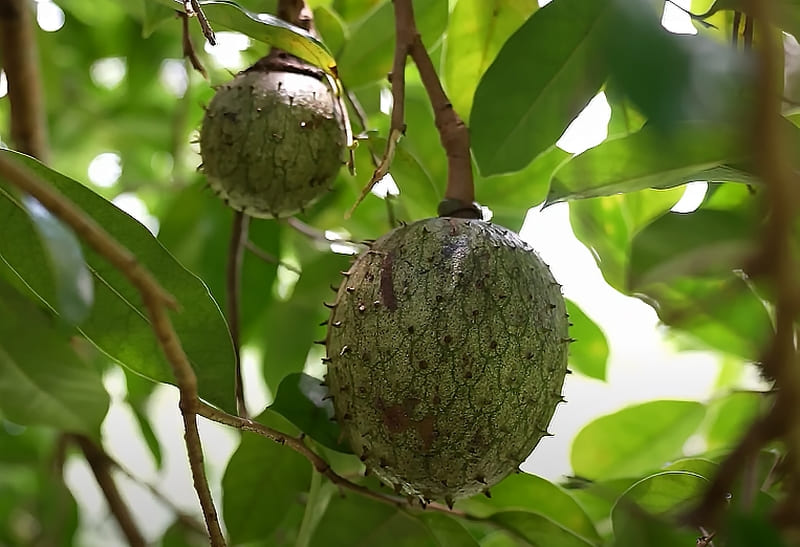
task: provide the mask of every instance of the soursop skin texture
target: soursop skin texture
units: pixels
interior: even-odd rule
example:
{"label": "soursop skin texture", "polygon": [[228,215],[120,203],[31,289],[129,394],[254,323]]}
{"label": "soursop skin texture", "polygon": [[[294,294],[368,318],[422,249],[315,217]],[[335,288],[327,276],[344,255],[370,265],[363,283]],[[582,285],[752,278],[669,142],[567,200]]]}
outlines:
{"label": "soursop skin texture", "polygon": [[543,436],[561,396],[562,385],[567,369],[568,321],[561,289],[537,254],[512,231],[483,221],[452,218],[431,218],[398,228],[379,239],[353,263],[340,287],[330,320],[327,340],[328,370],[326,379],[343,434],[370,471],[402,493],[427,501],[434,499],[452,500],[482,492],[516,469]]}
{"label": "soursop skin texture", "polygon": [[254,68],[239,74],[229,83],[219,88],[206,111],[200,134],[202,166],[211,187],[229,206],[252,216],[268,218],[288,216],[304,209],[328,191],[342,164],[346,145],[342,118],[334,95],[327,83],[309,74],[287,71],[268,71]]}

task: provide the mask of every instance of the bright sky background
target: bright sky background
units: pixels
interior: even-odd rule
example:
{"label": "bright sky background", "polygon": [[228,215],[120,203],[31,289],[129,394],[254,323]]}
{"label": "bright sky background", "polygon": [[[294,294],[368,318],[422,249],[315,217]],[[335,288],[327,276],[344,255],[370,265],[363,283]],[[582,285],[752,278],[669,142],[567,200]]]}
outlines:
{"label": "bright sky background", "polygon": [[[555,436],[543,440],[522,468],[553,480],[569,473],[569,446],[575,434],[590,420],[633,403],[660,398],[704,400],[709,395],[721,365],[714,354],[702,352],[678,352],[665,340],[654,311],[639,300],[618,294],[605,283],[589,251],[575,239],[569,224],[567,204],[557,204],[543,211],[531,209],[520,235],[535,247],[564,288],[565,296],[575,301],[606,333],[611,351],[607,382],[599,382],[574,374],[567,377],[565,392],[568,403],[560,406],[549,429]],[[157,486],[175,505],[195,514],[199,510],[189,474],[175,388],[157,387],[148,412],[164,451],[163,469],[157,473],[151,454],[139,439],[128,435],[138,427],[126,405],[122,404],[126,384],[120,371],[104,378],[114,401],[102,430],[108,451],[136,476]],[[66,465],[66,479],[82,509],[82,531],[77,543],[88,547],[122,545],[114,524],[107,516],[107,508],[85,461],[73,456]],[[600,143],[605,137],[610,110],[602,92],[592,101],[557,144],[574,154]],[[141,486],[118,474],[122,489],[147,539],[156,539],[172,521],[172,514]],[[201,419],[200,424],[212,488],[218,505],[221,500],[220,483],[226,463],[238,444],[238,433]],[[218,32],[219,47],[205,47],[219,65],[235,69],[242,68],[241,53],[250,40],[236,33]],[[113,151],[104,151],[91,162],[87,176],[97,187],[113,187],[121,173],[120,155]],[[244,366],[247,402],[255,414],[268,403],[269,396],[260,376],[256,357],[245,351]],[[117,87],[126,75],[125,59],[105,58],[92,65],[91,75],[96,84],[109,88]],[[175,96],[182,96],[188,81],[182,60],[164,60],[158,78]],[[121,194],[113,202],[143,222],[155,234],[159,224],[141,200],[133,194]],[[57,31],[64,23],[64,13],[53,0],[37,0],[37,21],[44,30]],[[663,25],[673,32],[695,33],[687,15],[668,3],[664,12]],[[707,188],[703,182],[691,184],[675,210],[689,212],[698,206]],[[6,93],[5,77],[0,71],[0,98]],[[689,0],[681,0],[677,3],[688,7]],[[703,449],[696,442],[692,449]]]}

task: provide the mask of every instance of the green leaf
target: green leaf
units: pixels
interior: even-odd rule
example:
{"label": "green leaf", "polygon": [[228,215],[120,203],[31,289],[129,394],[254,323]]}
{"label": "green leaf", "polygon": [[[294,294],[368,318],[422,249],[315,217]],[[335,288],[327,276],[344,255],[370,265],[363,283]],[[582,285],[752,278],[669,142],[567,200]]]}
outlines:
{"label": "green leaf", "polygon": [[551,146],[597,92],[607,75],[606,64],[600,42],[612,17],[611,3],[591,0],[559,0],[539,9],[507,40],[494,61],[483,76],[477,88],[470,116],[472,145],[476,160],[482,174],[489,175],[519,170]]}
{"label": "green leaf", "polygon": [[[303,504],[301,494],[309,490],[312,470],[307,460],[295,452],[270,440],[254,435],[244,435],[239,447],[231,458],[222,481],[224,495],[222,511],[232,543],[238,544],[259,540],[273,533],[292,507]],[[256,418],[258,422],[291,434],[295,434],[285,421],[275,414],[268,411]]]}
{"label": "green leaf", "polygon": [[608,479],[638,475],[660,467],[663,463],[680,455],[683,444],[697,429],[705,414],[705,406],[697,402],[664,400],[650,402],[628,407],[615,413],[598,418],[583,428],[572,442],[571,463],[576,475],[592,479]]}
{"label": "green leaf", "polygon": [[438,543],[436,544],[445,547],[478,547],[478,543],[475,540],[458,520],[442,513],[426,512],[415,515],[417,519],[425,524]]}
{"label": "green leaf", "polygon": [[787,543],[783,540],[779,531],[771,522],[768,516],[762,515],[744,514],[737,512],[727,519],[727,547],[748,547],[756,545],[760,547],[786,547]]}
{"label": "green leaf", "polygon": [[352,453],[346,443],[339,443],[340,429],[337,423],[330,420],[334,415],[333,403],[326,397],[328,392],[319,379],[303,373],[293,373],[288,375],[281,381],[273,403],[269,409],[281,415],[310,437],[324,446],[345,453]]}
{"label": "green leaf", "polygon": [[561,527],[591,541],[599,540],[599,536],[592,522],[580,506],[568,493],[558,486],[540,477],[523,473],[510,475],[498,484],[491,488],[491,498],[487,498],[481,494],[458,502],[457,507],[476,517],[486,518],[497,513],[511,511],[523,511],[533,513],[546,518]]}
{"label": "green leaf", "polygon": [[[37,201],[31,197],[27,196],[22,198],[22,206],[28,214],[48,255],[56,287],[59,314],[68,322],[78,324],[88,316],[93,302],[94,292],[93,280],[87,268],[79,242],[74,233],[65,226]],[[14,199],[6,194],[6,199]]]}
{"label": "green leaf", "polygon": [[708,483],[706,479],[697,474],[680,471],[668,471],[649,476],[636,483],[619,498],[612,512],[612,520],[617,543],[621,547],[631,545],[654,545],[658,546],[691,545],[688,541],[696,539],[698,533],[693,529],[687,529],[666,520],[665,517],[681,510],[688,510],[689,506],[702,495]]}
{"label": "green leaf", "polygon": [[349,38],[349,33],[343,21],[337,13],[328,7],[324,6],[318,6],[313,10],[314,16],[314,25],[322,37],[324,42],[335,57],[337,56]]}
{"label": "green leaf", "polygon": [[606,369],[609,352],[608,344],[603,332],[574,302],[567,300],[567,311],[569,315],[569,320],[572,324],[569,331],[570,337],[576,339],[576,343],[570,346],[569,357],[569,363],[572,369],[592,378],[606,380]]}
{"label": "green leaf", "polygon": [[628,136],[608,140],[564,163],[554,176],[547,203],[631,192],[648,188],[669,188],[696,180],[752,182],[751,175],[744,181],[738,171],[725,167],[725,164],[743,160],[750,156],[739,128],[701,123],[683,122],[676,125],[668,135],[648,124],[641,130]]}
{"label": "green leaf", "polygon": [[[281,49],[329,72],[335,75],[336,63],[332,55],[321,41],[302,29],[266,13],[254,13],[229,0],[207,0],[198,2],[205,14],[214,27],[221,27],[244,34],[254,39]],[[182,0],[153,0],[179,11],[184,11]]]}
{"label": "green leaf", "polygon": [[586,200],[574,201],[569,204],[571,226],[577,238],[588,247],[594,256],[608,284],[619,291],[625,293],[629,292],[628,275],[631,239],[644,227],[673,206],[684,192],[680,188],[664,191],[650,190]]}
{"label": "green leaf", "polygon": [[756,362],[761,356],[763,349],[773,333],[771,318],[763,302],[753,291],[747,282],[733,272],[725,275],[702,278],[675,278],[668,282],[655,283],[639,288],[636,295],[653,306],[662,322],[670,326],[679,328],[717,351],[740,357],[745,360]]}
{"label": "green leaf", "polygon": [[491,522],[502,529],[510,532],[514,536],[528,542],[535,547],[584,547],[598,544],[588,540],[563,527],[542,515],[520,511],[509,511],[495,514],[490,518]]}
{"label": "green leaf", "polygon": [[97,437],[108,407],[109,399],[99,375],[89,366],[81,361],[70,347],[66,336],[58,332],[53,323],[42,311],[4,282],[0,280],[0,408],[9,419],[23,425],[45,425],[63,430]]}
{"label": "green leaf", "polygon": [[436,538],[427,525],[405,512],[388,505],[373,501],[358,495],[353,494],[346,496],[334,496],[312,539],[311,547],[368,547],[372,546],[391,547],[441,547],[441,543]]}
{"label": "green leaf", "polygon": [[142,37],[146,38],[150,37],[155,30],[167,21],[176,19],[176,10],[154,2],[150,0],[141,0],[143,6]]}
{"label": "green leaf", "polygon": [[742,268],[757,247],[752,235],[759,229],[737,212],[730,211],[702,209],[689,214],[667,213],[650,224],[634,237],[632,243],[630,269],[630,286],[634,290],[654,282],[667,281],[676,277],[723,273]]}
{"label": "green leaf", "polygon": [[[377,80],[384,80],[392,69],[395,38],[395,31],[393,6],[391,1],[384,1],[356,24],[351,30],[351,37],[343,47],[339,60],[339,73],[345,85],[352,90]],[[429,49],[434,45],[446,28],[448,16],[448,0],[412,0],[416,23],[424,44]]]}
{"label": "green leaf", "polygon": [[715,476],[718,466],[717,462],[704,458],[682,458],[663,467],[662,471],[683,471],[695,474],[709,480]]}
{"label": "green leaf", "polygon": [[[1,150],[53,186],[83,210],[86,214],[135,255],[139,262],[148,269],[178,302],[180,310],[171,314],[174,327],[198,376],[198,387],[201,397],[227,410],[233,410],[233,352],[231,340],[223,316],[202,281],[183,268],[158,242],[143,225],[86,187],[46,167],[32,158],[7,150]],[[152,330],[139,293],[122,273],[88,247],[84,247],[84,255],[89,268],[96,281],[94,303],[90,316],[80,325],[81,332],[101,350],[116,361],[139,374],[159,382],[174,383],[172,371]],[[0,256],[42,301],[52,308],[56,308],[56,292],[46,265],[47,259],[35,243],[35,235],[15,203],[4,198],[10,194],[4,190],[0,194],[0,218],[7,219],[4,223],[4,237],[0,239]]]}
{"label": "green leaf", "polygon": [[466,122],[472,105],[472,99],[481,77],[492,62],[509,36],[515,32],[538,7],[538,3],[533,0],[459,0],[452,12],[448,26],[442,79],[447,90],[448,97],[456,110]]}
{"label": "green leaf", "polygon": [[707,449],[710,451],[729,448],[735,445],[745,433],[747,429],[760,414],[765,401],[765,396],[757,393],[740,392],[731,394],[711,404],[709,410],[711,417],[706,434]]}

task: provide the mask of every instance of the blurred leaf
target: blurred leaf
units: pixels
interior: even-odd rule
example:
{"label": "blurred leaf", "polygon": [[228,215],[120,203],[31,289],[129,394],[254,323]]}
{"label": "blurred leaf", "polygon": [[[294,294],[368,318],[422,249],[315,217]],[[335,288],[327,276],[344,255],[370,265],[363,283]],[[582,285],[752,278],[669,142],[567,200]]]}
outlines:
{"label": "blurred leaf", "polygon": [[123,369],[125,374],[126,381],[127,395],[126,399],[137,422],[142,436],[150,451],[154,459],[157,468],[161,469],[162,461],[162,453],[159,441],[153,430],[147,415],[147,406],[150,400],[150,396],[157,385],[147,379],[140,376],[127,369]]}
{"label": "blurred leaf", "polygon": [[[219,309],[200,280],[182,267],[157,241],[143,225],[83,185],[47,168],[32,158],[7,150],[1,151],[55,187],[136,256],[140,264],[147,268],[179,303],[180,311],[171,314],[174,327],[197,374],[200,396],[224,409],[233,410],[233,350],[226,324]],[[118,270],[88,247],[84,247],[84,255],[91,272],[96,279],[94,305],[89,316],[80,326],[81,332],[111,358],[138,373],[158,382],[174,382],[172,371],[152,330],[139,293]],[[35,244],[35,235],[29,227],[20,221],[14,203],[0,199],[0,218],[17,220],[4,223],[4,237],[0,239],[0,256],[43,302],[55,309],[55,291],[46,266],[46,258]]]}
{"label": "blurred leaf", "polygon": [[561,166],[555,174],[547,201],[548,203],[631,192],[648,188],[669,188],[696,180],[752,182],[754,178],[727,167],[723,164],[744,160],[750,153],[744,145],[741,129],[703,123],[685,122],[676,125],[668,136],[649,124],[631,135],[609,140],[579,155]]}
{"label": "blurred leaf", "polygon": [[[304,504],[301,495],[309,489],[312,469],[307,460],[295,452],[270,440],[254,435],[244,435],[238,448],[229,461],[222,483],[224,493],[222,511],[232,543],[238,544],[259,540],[273,533],[291,507]],[[254,420],[292,435],[296,431],[276,414],[267,411]]]}
{"label": "blurred leaf", "polygon": [[368,15],[369,12],[381,4],[382,0],[332,0],[333,8],[341,15],[343,19],[349,22],[359,19]]}
{"label": "blurred leaf", "polygon": [[706,435],[707,450],[711,451],[733,447],[745,433],[747,429],[760,414],[765,401],[765,396],[760,394],[748,392],[735,392],[712,403],[709,408],[710,419]]}
{"label": "blurred leaf", "polygon": [[152,35],[157,28],[164,23],[170,20],[175,20],[177,16],[176,9],[180,10],[180,6],[171,8],[164,5],[155,3],[150,0],[140,0],[142,4],[143,14],[142,37],[147,38]]}
{"label": "blurred leaf", "polygon": [[750,547],[756,545],[760,547],[783,547],[787,546],[776,527],[769,521],[769,517],[762,515],[743,514],[738,512],[728,516],[727,522],[726,547]]}
{"label": "blurred leaf", "polygon": [[678,188],[666,191],[650,190],[586,200],[574,201],[569,204],[571,226],[577,238],[590,249],[602,272],[607,283],[619,291],[625,293],[629,292],[628,275],[631,239],[644,227],[673,206],[683,193],[683,189]]}
{"label": "blurred leaf", "polygon": [[58,332],[53,323],[42,311],[4,282],[0,281],[0,408],[9,419],[23,425],[45,425],[67,431],[86,434],[96,438],[108,407],[109,399],[99,375],[79,359],[69,346],[66,336]]}
{"label": "blurred leaf", "polygon": [[473,96],[481,77],[492,62],[509,36],[515,32],[538,7],[538,3],[534,0],[460,0],[455,6],[449,20],[442,77],[450,100],[456,112],[467,122]]}
{"label": "blurred leaf", "polygon": [[340,429],[337,423],[330,420],[334,415],[334,411],[332,401],[326,398],[328,392],[319,379],[303,373],[292,373],[283,378],[278,388],[274,401],[269,409],[281,415],[310,437],[324,446],[345,453],[352,453],[346,443],[339,443]]}
{"label": "blurred leaf", "polygon": [[515,537],[523,539],[535,547],[584,547],[598,544],[584,538],[541,515],[522,511],[509,511],[495,514],[489,519],[500,528],[508,531]]}
{"label": "blurred leaf", "polygon": [[[229,0],[207,0],[198,2],[205,14],[214,27],[223,27],[246,35],[258,40],[279,48],[331,73],[336,70],[336,62],[326,47],[321,41],[302,29],[266,13],[254,13]],[[183,12],[183,0],[154,0],[170,8]]]}
{"label": "blurred leaf", "polygon": [[[395,37],[393,3],[385,0],[351,28],[351,37],[345,44],[339,57],[339,73],[345,85],[349,88],[355,89],[376,80],[384,80],[392,69]],[[446,28],[448,15],[448,0],[412,0],[416,23],[424,44],[429,49],[434,45]]]}
{"label": "blurred leaf", "polygon": [[614,521],[614,537],[613,547],[637,547],[641,546],[654,547],[664,547],[689,546],[696,545],[696,541],[699,535],[697,530],[681,528],[675,523],[666,521],[655,517],[643,511],[619,511]]}
{"label": "blurred leaf", "polygon": [[711,480],[714,476],[718,467],[717,463],[711,460],[703,458],[681,458],[661,468],[664,471],[684,471],[698,475],[706,479]]}
{"label": "blurred leaf", "polygon": [[612,82],[618,83],[619,88],[655,126],[670,133],[683,120],[712,120],[747,123],[750,113],[752,75],[748,58],[726,45],[699,34],[676,34],[668,31],[661,24],[663,4],[655,4],[649,0],[613,0],[617,14],[613,22],[613,27],[604,46],[608,56]]}
{"label": "blurred leaf", "polygon": [[[162,216],[158,239],[184,266],[202,279],[222,309],[227,309],[227,264],[232,227],[233,211],[203,187],[204,183],[190,186],[175,194]],[[241,273],[240,329],[243,342],[248,343],[253,337],[261,335],[259,321],[265,314],[273,302],[273,287],[278,271],[277,264],[268,262],[245,250]],[[274,221],[252,218],[248,232],[249,240],[276,260],[280,258],[280,224]]]}
{"label": "blurred leaf", "polygon": [[[46,251],[52,268],[58,297],[58,312],[67,321],[74,324],[80,323],[89,315],[93,301],[94,293],[93,279],[87,268],[79,242],[74,233],[57,219],[35,199],[26,195],[22,200],[22,208],[27,212]],[[1,187],[0,192],[7,200],[16,201],[13,197],[5,193]]]}
{"label": "blurred leaf", "polygon": [[711,348],[756,363],[772,333],[772,321],[764,304],[745,281],[735,274],[731,274],[701,278],[677,278],[667,282],[655,283],[639,288],[636,295],[654,307],[661,321],[670,326],[682,329]]}
{"label": "blurred leaf", "polygon": [[759,230],[736,212],[716,210],[699,210],[690,214],[668,213],[655,220],[635,236],[632,241],[630,272],[630,285],[633,290],[653,282],[668,281],[672,278],[708,274],[718,274],[741,269],[757,249],[752,235]]}
{"label": "blurred leaf", "polygon": [[613,139],[625,136],[638,131],[643,127],[647,120],[631,103],[625,95],[617,83],[611,81],[606,83],[604,90],[605,96],[611,110],[611,114],[608,126],[608,138]]}
{"label": "blurred leaf", "polygon": [[481,173],[485,176],[519,170],[551,146],[597,92],[607,75],[606,63],[600,41],[612,16],[611,3],[591,0],[559,0],[539,9],[509,38],[481,79],[476,91],[470,116],[472,147]]}
{"label": "blurred leaf", "polygon": [[334,296],[330,288],[332,283],[340,283],[341,277],[340,272],[347,268],[347,257],[330,253],[316,253],[314,260],[304,265],[302,272],[289,301],[274,303],[264,319],[265,329],[261,343],[265,345],[264,377],[270,389],[275,389],[283,378],[289,373],[302,371],[313,341],[324,338],[324,330],[316,325],[328,317],[328,310],[322,305],[325,300],[331,302]]}
{"label": "blurred leaf", "polygon": [[608,344],[603,332],[574,302],[566,300],[568,317],[572,325],[569,331],[570,337],[576,339],[576,343],[570,346],[569,355],[569,363],[571,368],[589,377],[605,381],[606,375],[606,368],[609,352]]}
{"label": "blurred leaf", "polygon": [[[796,0],[776,0],[774,3],[774,21],[770,21],[783,30],[796,36],[800,36],[800,13]],[[706,19],[720,11],[739,11],[747,14],[751,13],[752,7],[748,1],[744,0],[715,0],[705,13],[699,15],[700,18]]]}
{"label": "blurred leaf", "polygon": [[663,463],[680,455],[683,444],[697,429],[705,414],[705,406],[696,402],[662,400],[627,407],[615,413],[598,418],[583,428],[575,438],[572,445],[571,464],[576,475],[593,479],[606,479],[635,476],[659,468]]}
{"label": "blurred leaf", "polygon": [[540,477],[523,473],[510,475],[491,488],[491,498],[487,498],[481,494],[458,502],[457,507],[476,517],[485,518],[498,513],[510,511],[522,511],[529,512],[548,519],[559,526],[577,535],[592,541],[600,539],[592,522],[574,499],[560,487]]}
{"label": "blurred leaf", "polygon": [[438,545],[449,547],[478,547],[478,544],[458,520],[445,514],[432,512],[425,512],[416,515],[417,519],[426,525],[431,534],[433,535]]}
{"label": "blurred leaf", "polygon": [[349,38],[348,32],[346,26],[337,13],[325,5],[315,7],[313,11],[314,17],[314,24],[317,30],[320,34],[324,42],[332,53],[336,58]]}

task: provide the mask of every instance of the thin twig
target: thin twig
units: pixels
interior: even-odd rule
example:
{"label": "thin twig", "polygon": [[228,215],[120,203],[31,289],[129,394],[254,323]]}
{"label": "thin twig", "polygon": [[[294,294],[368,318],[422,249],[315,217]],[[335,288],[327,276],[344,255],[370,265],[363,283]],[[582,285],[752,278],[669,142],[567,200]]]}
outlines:
{"label": "thin twig", "polygon": [[330,239],[326,237],[325,233],[303,222],[295,217],[290,217],[285,220],[285,223],[298,232],[308,238],[323,244],[329,245],[332,243],[339,243],[352,246],[357,250],[364,247],[366,244],[342,238],[338,238]]}
{"label": "thin twig", "polygon": [[227,305],[227,316],[230,333],[232,338],[235,356],[235,398],[238,416],[249,417],[245,402],[241,366],[240,302],[241,298],[241,272],[245,243],[248,239],[250,217],[239,211],[235,211],[233,221],[227,264],[226,301]]}
{"label": "thin twig", "polygon": [[131,547],[144,547],[146,543],[127,505],[120,494],[111,472],[112,465],[102,448],[96,445],[94,441],[84,435],[71,435],[67,437],[74,442],[81,450],[94,475],[96,480],[106,499],[110,510]]}
{"label": "thin twig", "polygon": [[245,242],[245,248],[255,256],[265,262],[277,265],[299,275],[303,272],[298,268],[279,259],[258,246],[250,240]]}
{"label": "thin twig", "polygon": [[181,19],[182,27],[182,48],[184,57],[188,59],[192,67],[202,75],[205,79],[209,79],[205,68],[197,55],[194,45],[191,39],[189,24],[189,17],[186,12],[176,12]]}
{"label": "thin twig", "polygon": [[26,0],[0,0],[0,59],[7,78],[10,107],[10,129],[11,141],[17,150],[47,162],[48,154],[47,136],[42,86],[41,82],[31,3]]}
{"label": "thin twig", "polygon": [[[323,475],[339,487],[356,492],[368,498],[400,508],[406,508],[410,505],[407,499],[374,491],[355,483],[336,473],[326,461],[303,442],[303,436],[295,437],[248,419],[237,417],[215,408],[199,400],[197,410],[198,414],[213,421],[236,428],[242,431],[252,432],[285,446],[302,455],[311,463],[315,471]],[[431,510],[468,518],[466,514],[457,510],[452,510],[438,503],[426,504],[426,508]]]}
{"label": "thin twig", "polygon": [[212,46],[216,45],[216,40],[214,32],[209,23],[198,1],[199,0],[184,0],[184,9],[187,16],[190,17],[197,16],[200,26],[204,36]]}
{"label": "thin twig", "polygon": [[221,547],[225,544],[203,466],[202,446],[197,428],[196,409],[198,402],[197,379],[169,317],[167,308],[176,308],[177,304],[173,297],[166,292],[148,270],[143,267],[132,253],[118,242],[67,198],[5,155],[0,155],[0,175],[17,188],[35,198],[55,216],[70,226],[79,237],[120,271],[139,292],[149,317],[152,329],[173,371],[180,394],[180,409],[183,415],[185,439],[194,486],[197,492],[212,545]]}

